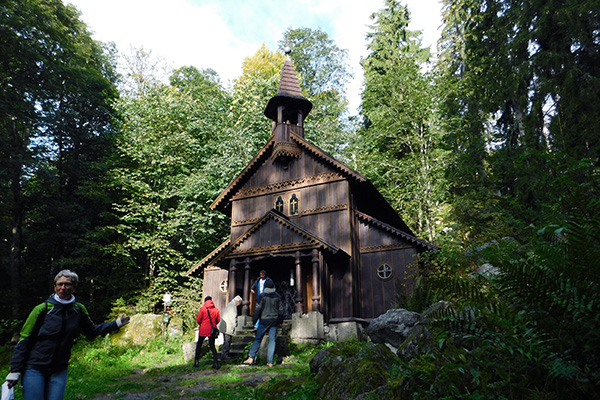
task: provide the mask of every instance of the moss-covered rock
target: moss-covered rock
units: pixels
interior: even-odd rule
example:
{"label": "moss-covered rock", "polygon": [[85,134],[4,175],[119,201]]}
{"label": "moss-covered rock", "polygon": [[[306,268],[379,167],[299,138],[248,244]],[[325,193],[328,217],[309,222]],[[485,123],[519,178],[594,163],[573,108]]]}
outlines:
{"label": "moss-covered rock", "polygon": [[157,337],[160,337],[162,332],[162,316],[153,314],[136,314],[131,317],[129,324],[123,327],[117,332],[111,335],[111,343],[114,344],[126,345],[128,344],[143,345]]}
{"label": "moss-covered rock", "polygon": [[318,397],[332,400],[354,398],[370,392],[375,392],[381,387],[385,387],[390,377],[390,371],[397,358],[386,345],[379,344],[354,343],[339,343],[318,353],[311,362],[311,371],[315,372],[319,388]]}

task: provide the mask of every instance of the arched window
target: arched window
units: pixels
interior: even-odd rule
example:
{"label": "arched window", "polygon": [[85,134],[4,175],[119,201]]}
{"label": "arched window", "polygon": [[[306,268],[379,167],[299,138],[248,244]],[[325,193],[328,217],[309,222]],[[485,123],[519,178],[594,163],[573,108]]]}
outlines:
{"label": "arched window", "polygon": [[291,215],[297,215],[299,212],[299,201],[297,196],[295,195],[297,194],[293,194],[291,197],[289,206],[290,214]]}
{"label": "arched window", "polygon": [[382,280],[390,280],[393,275],[393,271],[392,267],[388,264],[384,263],[377,268],[377,276]]}
{"label": "arched window", "polygon": [[275,209],[280,212],[283,213],[284,206],[284,202],[281,196],[278,196],[275,203]]}

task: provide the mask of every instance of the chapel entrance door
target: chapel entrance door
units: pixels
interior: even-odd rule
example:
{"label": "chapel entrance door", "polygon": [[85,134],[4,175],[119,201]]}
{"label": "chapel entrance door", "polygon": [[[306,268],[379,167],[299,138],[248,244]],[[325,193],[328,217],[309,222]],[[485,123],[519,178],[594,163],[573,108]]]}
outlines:
{"label": "chapel entrance door", "polygon": [[[285,319],[291,319],[292,315],[295,311],[296,292],[296,279],[294,270],[295,266],[293,257],[276,257],[262,259],[253,264],[252,269],[254,277],[251,284],[253,284],[259,276],[259,272],[264,269],[267,273],[267,276],[272,279],[275,284],[277,292],[281,297]],[[255,303],[251,308],[253,314],[256,307]],[[257,299],[253,296],[253,304]]]}

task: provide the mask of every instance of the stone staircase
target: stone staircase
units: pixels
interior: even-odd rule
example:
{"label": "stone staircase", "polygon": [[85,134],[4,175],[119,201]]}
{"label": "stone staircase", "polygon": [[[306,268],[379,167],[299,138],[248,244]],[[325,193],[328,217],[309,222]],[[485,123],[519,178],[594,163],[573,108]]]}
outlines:
{"label": "stone staircase", "polygon": [[[242,320],[237,323],[242,328],[238,328],[235,335],[233,335],[230,350],[231,357],[238,358],[244,358],[248,356],[249,346],[254,340],[256,331],[253,326],[251,320]],[[291,320],[285,320],[278,332],[277,336],[276,353],[280,359],[289,354],[289,334],[292,325]],[[266,353],[269,340],[267,333],[262,341],[258,356],[259,360],[266,360]]]}

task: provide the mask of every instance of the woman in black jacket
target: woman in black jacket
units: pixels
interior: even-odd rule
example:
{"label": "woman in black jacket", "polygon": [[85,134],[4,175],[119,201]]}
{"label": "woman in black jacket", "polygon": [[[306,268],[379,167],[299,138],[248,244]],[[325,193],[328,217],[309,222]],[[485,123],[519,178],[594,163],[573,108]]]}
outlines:
{"label": "woman in black jacket", "polygon": [[21,378],[23,382],[23,400],[63,400],[66,387],[68,365],[74,340],[82,333],[89,337],[103,335],[116,330],[128,323],[130,318],[124,314],[113,322],[94,324],[90,317],[86,308],[81,304],[76,302],[73,294],[78,282],[77,274],[69,270],[61,270],[54,279],[54,292],[47,301],[35,307],[27,319],[20,333],[20,339],[15,348],[11,362],[10,372],[6,379],[10,388],[14,387]]}

